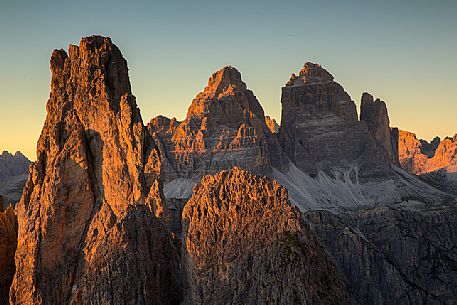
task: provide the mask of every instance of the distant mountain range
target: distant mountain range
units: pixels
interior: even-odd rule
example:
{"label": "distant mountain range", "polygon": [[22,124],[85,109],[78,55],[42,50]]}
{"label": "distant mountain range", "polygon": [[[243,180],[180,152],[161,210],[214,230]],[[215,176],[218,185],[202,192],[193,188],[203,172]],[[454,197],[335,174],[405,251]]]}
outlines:
{"label": "distant mountain range", "polygon": [[21,196],[23,187],[24,187],[28,177],[29,167],[31,163],[22,153],[18,151],[14,155],[6,151],[4,151],[0,156],[0,195],[4,197],[4,201],[8,204],[18,202]]}

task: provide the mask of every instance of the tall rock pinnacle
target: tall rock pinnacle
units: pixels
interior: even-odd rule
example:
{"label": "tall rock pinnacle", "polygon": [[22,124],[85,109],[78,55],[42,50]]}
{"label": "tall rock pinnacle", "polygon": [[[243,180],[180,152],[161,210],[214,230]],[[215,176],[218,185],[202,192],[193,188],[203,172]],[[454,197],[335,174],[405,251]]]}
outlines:
{"label": "tall rock pinnacle", "polygon": [[388,155],[392,163],[399,165],[398,157],[393,151],[391,140],[391,136],[390,123],[389,119],[388,112],[385,102],[378,99],[374,100],[373,96],[365,92],[362,96],[361,103],[361,107],[360,120],[365,122],[369,130],[374,136],[380,145],[384,148]]}
{"label": "tall rock pinnacle", "polygon": [[272,165],[280,168],[284,163],[278,141],[267,126],[263,109],[254,95],[242,80],[241,75],[235,68],[229,66],[221,69],[211,76],[205,89],[191,103],[186,118],[183,122],[179,122],[161,117],[153,119],[148,126],[151,133],[157,137],[163,158],[162,174],[166,182],[178,178],[189,178],[198,180],[207,173],[213,174],[225,169],[230,169],[234,166],[239,166],[257,173],[267,173]]}
{"label": "tall rock pinnacle", "polygon": [[384,175],[390,171],[390,162],[388,153],[379,148],[376,139],[372,136],[364,122],[358,121],[355,103],[341,85],[334,81],[332,75],[319,65],[307,62],[297,77],[294,73],[282,91],[281,103],[282,107],[281,127],[279,134],[280,143],[286,154],[299,168],[311,174],[315,174],[321,170],[331,172],[335,170],[351,168],[355,166],[361,169],[361,173],[367,175]]}
{"label": "tall rock pinnacle", "polygon": [[29,179],[17,208],[19,228],[16,261],[17,269],[11,290],[10,299],[12,304],[80,304],[86,302],[109,304],[132,303],[137,304],[144,303],[169,304],[169,300],[179,297],[179,289],[173,285],[174,256],[171,249],[168,233],[162,219],[164,211],[157,178],[160,172],[160,162],[156,148],[143,125],[140,113],[130,89],[127,64],[120,51],[109,38],[94,36],[82,39],[79,46],[69,46],[69,55],[63,50],[54,51],[50,60],[52,74],[50,98],[47,104],[47,115],[37,147],[37,160],[31,168]]}

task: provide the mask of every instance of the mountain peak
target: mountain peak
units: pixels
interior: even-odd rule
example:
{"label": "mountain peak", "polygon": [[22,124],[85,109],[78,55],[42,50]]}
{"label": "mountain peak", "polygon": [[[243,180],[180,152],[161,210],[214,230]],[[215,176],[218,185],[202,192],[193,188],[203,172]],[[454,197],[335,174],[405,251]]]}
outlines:
{"label": "mountain peak", "polygon": [[325,69],[321,65],[310,62],[306,62],[301,70],[298,75],[292,74],[290,79],[286,86],[299,86],[317,83],[321,83],[330,82],[334,80],[333,76]]}
{"label": "mountain peak", "polygon": [[242,81],[241,77],[241,73],[235,68],[231,66],[225,66],[216,72],[209,78],[207,87],[205,88],[205,92],[216,96],[227,91],[238,90],[236,89],[242,90],[246,90],[246,84]]}

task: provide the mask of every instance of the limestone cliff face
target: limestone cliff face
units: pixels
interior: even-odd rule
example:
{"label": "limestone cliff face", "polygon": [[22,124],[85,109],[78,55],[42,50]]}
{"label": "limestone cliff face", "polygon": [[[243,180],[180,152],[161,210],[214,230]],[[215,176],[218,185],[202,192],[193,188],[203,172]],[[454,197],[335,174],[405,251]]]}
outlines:
{"label": "limestone cliff face", "polygon": [[9,291],[15,271],[14,258],[17,242],[17,219],[12,205],[5,209],[4,204],[3,197],[0,196],[0,276],[0,304],[8,304],[8,299]]}
{"label": "limestone cliff face", "polygon": [[452,138],[448,137],[441,141],[437,137],[430,143],[423,140],[419,140],[414,133],[400,130],[398,134],[398,151],[401,167],[407,171],[414,174],[424,174],[442,170],[448,173],[457,173],[457,134]]}
{"label": "limestone cliff face", "polygon": [[294,73],[290,80],[282,90],[281,102],[282,108],[281,126],[279,133],[280,142],[287,156],[301,169],[310,174],[317,174],[320,170],[330,172],[337,170],[342,170],[357,166],[363,175],[384,175],[389,173],[390,161],[388,153],[381,148],[375,137],[370,132],[365,121],[358,121],[356,106],[340,84],[334,81],[333,76],[319,65],[307,62],[297,77]]}
{"label": "limestone cliff face", "polygon": [[223,68],[211,76],[205,89],[193,100],[184,122],[179,122],[162,117],[154,118],[148,126],[150,132],[158,138],[158,145],[161,150],[161,154],[166,160],[163,164],[163,177],[166,182],[179,177],[200,179],[204,175],[208,173],[214,174],[221,170],[230,169],[234,166],[239,166],[257,173],[266,173],[270,170],[270,166],[280,167],[284,165],[282,154],[276,138],[271,132],[267,125],[263,109],[252,92],[241,79],[241,74],[234,68],[229,66]]}
{"label": "limestone cliff face", "polygon": [[214,176],[206,176],[195,190],[183,211],[185,251],[187,271],[190,284],[189,303],[198,304],[349,304],[344,285],[310,228],[302,219],[300,212],[289,204],[287,191],[275,181],[252,175],[238,167],[228,172],[221,172]]}
{"label": "limestone cliff face", "polygon": [[306,214],[306,218],[312,223],[318,237],[328,252],[335,260],[338,268],[348,284],[348,292],[353,295],[356,304],[396,304],[415,305],[454,304],[457,297],[457,227],[457,217],[455,204],[435,206],[412,201],[390,206],[383,206],[371,209],[362,209],[336,214],[325,211],[311,211]]}
{"label": "limestone cliff face", "polygon": [[385,102],[378,99],[374,100],[373,96],[365,92],[362,96],[361,103],[361,107],[360,120],[366,123],[369,130],[387,154],[392,163],[397,165],[399,164],[398,157],[393,150],[392,146],[390,124],[387,108]]}
{"label": "limestone cliff face", "polygon": [[47,116],[37,146],[37,160],[31,168],[29,179],[17,208],[19,229],[16,257],[16,272],[10,294],[11,304],[151,304],[173,304],[179,296],[179,288],[173,280],[175,257],[163,219],[164,211],[157,179],[160,171],[160,160],[152,140],[144,127],[134,97],[131,93],[127,64],[120,51],[108,38],[93,36],[82,39],[79,46],[69,46],[69,54],[62,50],[54,50],[50,63],[52,75],[50,96],[47,106]]}

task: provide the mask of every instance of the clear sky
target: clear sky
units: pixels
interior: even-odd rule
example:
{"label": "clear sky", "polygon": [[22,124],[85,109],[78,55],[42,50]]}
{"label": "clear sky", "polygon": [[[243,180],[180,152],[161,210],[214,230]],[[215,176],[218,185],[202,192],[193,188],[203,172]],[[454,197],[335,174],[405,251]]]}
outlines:
{"label": "clear sky", "polygon": [[0,0],[0,150],[21,151],[34,161],[36,145],[45,117],[45,104],[49,95],[49,59],[53,49],[67,48],[69,44],[79,44],[80,37],[97,34],[110,36],[128,61],[133,92],[136,96],[145,123],[158,114],[183,119],[192,99],[205,86],[210,75],[223,66],[231,64],[240,71],[245,82],[258,98],[266,113],[280,120],[280,88],[288,81],[290,74],[298,72],[305,61],[317,62],[324,66],[346,90],[359,106],[362,91],[367,91],[387,102],[392,125],[418,133],[419,137],[430,139],[437,135],[441,137],[457,134],[457,0],[416,1],[316,1],[214,1],[48,1]]}

